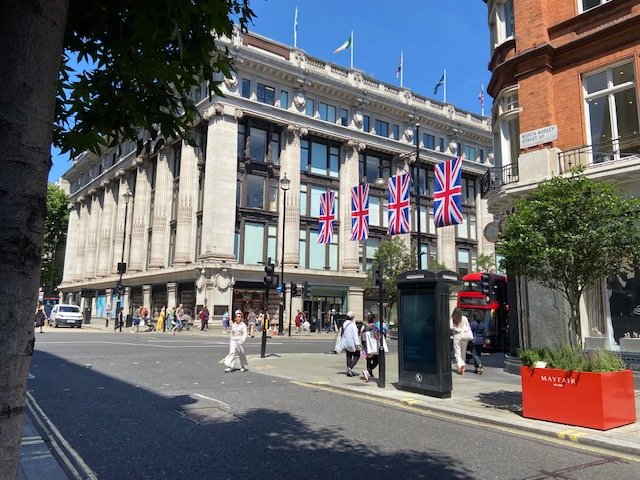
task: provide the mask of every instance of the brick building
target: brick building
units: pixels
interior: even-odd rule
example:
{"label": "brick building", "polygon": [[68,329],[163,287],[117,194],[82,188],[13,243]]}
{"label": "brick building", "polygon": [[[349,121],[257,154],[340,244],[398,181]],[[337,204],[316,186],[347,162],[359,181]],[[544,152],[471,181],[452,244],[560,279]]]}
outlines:
{"label": "brick building", "polygon": [[[583,165],[589,177],[618,184],[628,195],[640,195],[640,143],[638,97],[638,79],[640,75],[640,2],[636,0],[487,0],[491,58],[489,66],[493,76],[487,90],[494,98],[492,117],[494,137],[495,163],[483,180],[482,193],[489,203],[489,210],[500,219],[507,215],[515,198],[527,193],[541,181],[555,175],[566,174],[573,166]],[[605,333],[614,349],[618,338],[626,331],[640,331],[640,271],[636,270],[625,278],[604,279],[600,288],[585,294],[583,307],[584,317],[582,336],[587,337],[597,330]],[[565,318],[557,306],[563,304],[559,295],[542,289],[535,284],[519,282],[513,321],[520,335],[519,345],[553,343],[565,335]]]}

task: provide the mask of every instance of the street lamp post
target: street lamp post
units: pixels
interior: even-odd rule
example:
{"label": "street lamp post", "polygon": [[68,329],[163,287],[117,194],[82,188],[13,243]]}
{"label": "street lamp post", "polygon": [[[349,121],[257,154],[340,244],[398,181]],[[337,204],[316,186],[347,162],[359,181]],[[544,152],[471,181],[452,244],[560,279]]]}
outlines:
{"label": "street lamp post", "polygon": [[282,227],[282,235],[281,258],[280,262],[281,264],[281,274],[280,278],[281,290],[281,300],[279,308],[279,313],[278,334],[283,336],[284,309],[286,297],[286,285],[284,277],[284,262],[285,240],[286,210],[286,201],[287,191],[289,190],[291,181],[287,177],[285,172],[283,177],[280,181],[280,185],[283,192],[283,204]]}
{"label": "street lamp post", "polygon": [[417,220],[417,266],[418,270],[422,270],[422,260],[421,243],[422,239],[421,230],[421,207],[420,176],[420,124],[416,122],[416,171],[417,169],[416,178],[416,198]]}
{"label": "street lamp post", "polygon": [[128,189],[123,195],[125,202],[124,222],[122,248],[121,261],[118,265],[117,270],[119,274],[119,278],[117,284],[116,322],[115,323],[115,328],[119,328],[122,332],[122,323],[124,319],[124,314],[119,320],[118,316],[121,315],[120,308],[121,310],[122,284],[122,277],[126,270],[126,265],[124,262],[124,257],[126,237],[126,231],[128,211],[128,205],[132,195]]}

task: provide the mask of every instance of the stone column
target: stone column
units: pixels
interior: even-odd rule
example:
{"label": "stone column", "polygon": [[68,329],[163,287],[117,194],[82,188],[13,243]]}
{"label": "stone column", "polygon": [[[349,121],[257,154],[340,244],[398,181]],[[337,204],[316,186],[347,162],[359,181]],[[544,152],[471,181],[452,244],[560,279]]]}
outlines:
{"label": "stone column", "polygon": [[456,252],[456,226],[449,226],[437,228],[437,261],[445,265],[449,270],[457,271],[456,267],[457,263]]}
{"label": "stone column", "polygon": [[[285,234],[284,264],[296,266],[299,264],[299,241],[300,219],[300,183],[301,179],[299,163],[300,159],[300,138],[307,134],[307,130],[297,125],[289,124],[283,134],[284,149],[280,152],[281,178],[286,174],[291,183],[287,195]],[[283,205],[284,193],[278,183],[279,193],[279,220],[277,240],[277,259],[282,254],[282,226],[284,210]]]}
{"label": "stone column", "polygon": [[147,246],[145,241],[149,225],[150,209],[150,198],[151,188],[149,180],[148,164],[142,158],[138,158],[133,162],[137,169],[136,174],[136,185],[134,197],[131,199],[129,207],[133,207],[133,212],[131,236],[131,246],[129,260],[128,272],[139,272],[144,269]]}
{"label": "stone column", "polygon": [[76,255],[74,280],[81,281],[84,277],[86,242],[86,234],[88,227],[88,208],[84,201],[85,200],[84,196],[80,196],[77,200],[77,207],[79,211],[79,219],[78,238]]}
{"label": "stone column", "polygon": [[130,309],[131,291],[131,287],[127,286],[128,287],[124,287],[124,290],[123,295],[121,299],[121,306],[123,309],[123,322],[127,323],[126,322],[126,315],[129,313]]}
{"label": "stone column", "polygon": [[359,153],[365,150],[367,145],[350,140],[343,147],[344,154],[340,168],[340,188],[339,192],[340,200],[340,212],[336,212],[340,221],[339,242],[340,270],[348,272],[357,272],[359,269],[359,241],[350,241],[351,235],[351,188],[360,183],[359,174]]}
{"label": "stone column", "polygon": [[159,153],[156,170],[156,179],[152,225],[152,229],[151,250],[149,262],[149,269],[165,268],[166,264],[169,236],[169,222],[173,183],[169,163],[169,149],[164,149]]}
{"label": "stone column", "polygon": [[105,180],[101,184],[104,190],[103,197],[103,207],[99,233],[98,244],[97,277],[104,277],[110,275],[110,260],[112,253],[112,247],[114,243],[114,213],[115,207],[114,188],[114,184]]}
{"label": "stone column", "polygon": [[242,111],[235,111],[233,116],[226,113],[221,105],[218,104],[204,112],[204,118],[209,121],[207,136],[207,149],[205,171],[205,191],[204,195],[201,258],[206,259],[231,261],[235,263],[234,244],[235,237],[237,158],[237,120],[242,117]]}
{"label": "stone column", "polygon": [[[115,197],[116,198],[115,213],[115,226],[114,231],[111,264],[111,274],[117,274],[117,264],[121,261],[123,250],[123,240],[125,251],[124,259],[126,263],[128,259],[126,245],[128,241],[124,231],[124,218],[126,206],[125,201],[124,194],[130,190],[130,178],[123,169],[119,169],[116,173],[116,178],[119,183]],[[132,208],[128,208],[127,228],[131,229],[131,223],[130,221]]]}
{"label": "stone column", "polygon": [[102,215],[102,207],[100,199],[100,193],[95,190],[97,189],[91,189],[89,193],[91,197],[91,203],[89,219],[89,227],[86,233],[87,241],[86,246],[85,269],[85,278],[92,279],[96,277],[97,256],[98,240],[99,236],[100,222]]}
{"label": "stone column", "polygon": [[152,298],[152,285],[144,285],[142,286],[143,294],[143,305],[146,306],[149,311],[151,316],[153,313],[153,309],[151,304]]}
{"label": "stone column", "polygon": [[[195,243],[195,210],[197,206],[198,182],[197,155],[193,147],[182,141],[182,148],[180,170],[177,220],[176,243],[174,265],[182,265],[195,261],[193,250]],[[233,179],[233,183],[235,186],[235,177],[229,177],[225,180]],[[229,204],[227,198],[227,203],[217,204],[220,206]]]}
{"label": "stone column", "polygon": [[167,282],[167,308],[172,309],[178,305],[177,298],[177,286],[178,286],[177,282]]}
{"label": "stone column", "polygon": [[106,300],[105,308],[107,304],[112,306],[111,312],[112,310],[112,316],[116,315],[115,314],[115,303],[113,297],[114,290],[111,288],[106,288],[105,291],[105,302]]}
{"label": "stone column", "polygon": [[77,204],[69,203],[68,207],[69,211],[69,218],[67,232],[67,237],[65,253],[63,279],[64,283],[73,281],[75,277],[77,255],[77,251],[79,232],[79,209]]}
{"label": "stone column", "polygon": [[364,314],[364,290],[359,287],[349,287],[348,296],[348,310],[354,312],[356,316],[356,319],[361,319]]}

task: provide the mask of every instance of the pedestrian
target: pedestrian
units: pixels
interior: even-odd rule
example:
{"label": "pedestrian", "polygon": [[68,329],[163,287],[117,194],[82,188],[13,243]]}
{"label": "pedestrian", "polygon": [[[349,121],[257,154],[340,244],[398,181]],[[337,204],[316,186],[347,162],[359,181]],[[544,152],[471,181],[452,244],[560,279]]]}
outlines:
{"label": "pedestrian", "polygon": [[367,323],[361,328],[361,337],[362,347],[366,357],[366,369],[362,372],[361,376],[367,383],[371,378],[375,378],[372,370],[378,366],[379,360],[379,342],[383,341],[383,336],[375,320],[375,316],[372,312],[367,317]]}
{"label": "pedestrian", "polygon": [[262,311],[260,311],[257,318],[257,325],[256,325],[259,332],[261,332],[263,331],[264,323],[264,315]]}
{"label": "pedestrian", "polygon": [[165,331],[166,310],[166,306],[162,306],[162,307],[159,313],[156,326],[157,331]]}
{"label": "pedestrian", "polygon": [[361,341],[355,321],[355,316],[354,312],[350,311],[347,314],[347,319],[343,324],[340,332],[342,339],[342,347],[346,353],[346,372],[347,376],[358,376],[353,370],[360,357]]}
{"label": "pedestrian", "polygon": [[453,344],[455,360],[457,365],[457,372],[460,376],[464,374],[466,361],[466,351],[468,342],[474,338],[467,318],[460,308],[454,308],[450,321],[450,327],[453,337]]}
{"label": "pedestrian", "polygon": [[299,333],[304,319],[304,316],[300,310],[298,308],[297,313],[295,319],[296,334],[297,333]]}
{"label": "pedestrian", "polygon": [[118,330],[119,328],[119,332],[122,332],[122,328],[124,321],[124,315],[123,311],[124,311],[123,307],[119,307],[119,308],[116,313],[115,323],[114,327],[114,331]]}
{"label": "pedestrian", "polygon": [[135,305],[132,314],[132,327],[130,331],[132,333],[139,333],[140,313],[142,307],[135,308]]}
{"label": "pedestrian", "polygon": [[230,326],[229,321],[229,313],[226,309],[222,316],[222,319],[223,333],[228,333],[228,330]]}
{"label": "pedestrian", "polygon": [[485,338],[485,326],[482,320],[482,312],[476,311],[473,315],[470,325],[471,330],[473,334],[472,349],[472,355],[474,362],[474,373],[481,375],[483,374],[483,365],[481,356]]}
{"label": "pedestrian", "polygon": [[208,329],[209,312],[205,304],[201,310],[199,314],[200,324],[200,331],[204,331]]}
{"label": "pedestrian", "polygon": [[234,322],[231,326],[230,346],[229,353],[224,359],[224,363],[226,367],[225,372],[227,373],[231,372],[234,365],[236,356],[238,356],[241,366],[240,371],[244,372],[247,371],[248,362],[247,361],[245,351],[245,343],[247,336],[247,327],[244,322],[243,313],[239,310],[235,310]]}
{"label": "pedestrian", "polygon": [[39,327],[40,331],[40,333],[43,333],[43,327],[47,318],[46,314],[44,310],[44,305],[42,301],[38,301],[38,303],[35,315],[35,327]]}
{"label": "pedestrian", "polygon": [[109,320],[111,316],[112,311],[112,307],[110,303],[106,306],[105,313],[105,328],[108,328],[109,324]]}
{"label": "pedestrian", "polygon": [[256,324],[257,318],[255,312],[252,310],[250,310],[248,315],[247,318],[248,330],[248,334],[252,337],[250,338],[254,338],[255,328],[256,330]]}
{"label": "pedestrian", "polygon": [[182,330],[184,323],[183,325],[184,319],[184,311],[183,304],[179,304],[179,305],[175,310],[174,315],[175,321],[174,325],[172,329],[172,333],[174,336],[177,331],[178,333]]}

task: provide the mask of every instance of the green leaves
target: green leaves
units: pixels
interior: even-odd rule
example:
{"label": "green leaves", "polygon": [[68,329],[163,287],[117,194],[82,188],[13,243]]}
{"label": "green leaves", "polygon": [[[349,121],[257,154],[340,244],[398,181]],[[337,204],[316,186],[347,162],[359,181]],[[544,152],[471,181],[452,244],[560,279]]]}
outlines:
{"label": "green leaves", "polygon": [[[71,0],[65,39],[65,53],[59,79],[53,143],[64,152],[89,150],[97,154],[105,146],[118,144],[126,138],[138,143],[138,153],[145,147],[148,151],[159,140],[184,137],[198,120],[198,111],[190,95],[193,89],[207,83],[211,95],[221,93],[213,77],[218,71],[231,77],[232,60],[226,47],[217,45],[220,37],[232,38],[234,20],[245,31],[253,16],[246,0],[157,0],[151,9],[146,3],[133,0]],[[137,142],[140,130],[145,130],[151,134],[145,142]]]}

